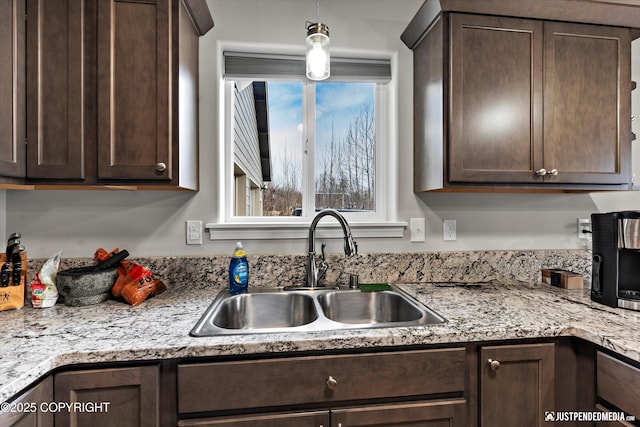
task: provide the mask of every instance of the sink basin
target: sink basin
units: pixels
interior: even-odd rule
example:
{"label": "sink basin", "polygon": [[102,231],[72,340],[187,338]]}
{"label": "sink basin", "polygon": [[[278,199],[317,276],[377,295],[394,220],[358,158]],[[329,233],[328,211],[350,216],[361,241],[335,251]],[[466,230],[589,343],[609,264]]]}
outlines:
{"label": "sink basin", "polygon": [[397,322],[414,322],[420,319],[423,314],[419,307],[414,303],[398,293],[386,291],[382,292],[343,292],[337,291],[323,294],[318,296],[318,300],[325,316],[334,321],[352,324],[371,324]]}
{"label": "sink basin", "polygon": [[264,333],[326,331],[332,330],[431,325],[446,323],[445,319],[426,307],[398,288],[392,287],[392,291],[370,292],[362,292],[358,290],[339,290],[326,288],[285,290],[281,288],[255,289],[248,293],[234,296],[225,291],[219,293],[191,331],[191,336],[208,336]]}
{"label": "sink basin", "polygon": [[312,323],[318,316],[313,299],[309,296],[297,293],[248,293],[230,297],[224,300],[211,318],[211,322],[217,327],[231,329],[246,329],[292,327]]}
{"label": "sink basin", "polygon": [[276,292],[255,292],[237,295],[232,295],[226,292],[221,292],[204,314],[191,332],[195,336],[206,336],[245,333],[274,332],[281,330],[290,330],[302,327],[315,321],[319,317],[313,297],[302,293]]}

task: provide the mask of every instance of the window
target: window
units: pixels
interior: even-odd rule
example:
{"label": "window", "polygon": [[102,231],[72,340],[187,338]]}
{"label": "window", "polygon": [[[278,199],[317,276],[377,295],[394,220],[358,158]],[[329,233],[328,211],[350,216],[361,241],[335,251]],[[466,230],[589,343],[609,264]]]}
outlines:
{"label": "window", "polygon": [[[257,122],[251,114],[247,114],[244,100],[252,98],[251,93],[256,84],[244,85],[234,82],[234,138],[233,142],[236,208],[232,216],[303,216],[306,210],[314,212],[324,208],[333,208],[345,212],[375,212],[376,164],[375,83],[307,83],[280,81],[259,82],[266,88],[267,98],[268,147],[260,148],[255,127]],[[262,204],[258,208],[255,202],[256,196],[248,197],[249,182],[262,193]],[[269,170],[269,176],[259,169],[264,163]],[[303,187],[303,181],[309,180],[313,185]],[[306,129],[316,129],[312,138]],[[304,195],[306,187],[310,190],[312,196]],[[256,176],[252,181],[246,175]]]}
{"label": "window", "polygon": [[[307,224],[319,210],[330,207],[341,211],[352,224],[359,222],[378,223],[389,222],[387,189],[390,170],[387,152],[388,90],[391,74],[391,60],[372,60],[332,58],[332,77],[326,81],[314,82],[306,79],[304,57],[271,54],[265,55],[224,51],[224,56],[226,167],[224,188],[225,202],[223,223],[207,225],[213,230],[232,229],[234,223],[258,225]],[[401,235],[404,224],[395,223],[394,236]],[[216,237],[225,236],[216,231]]]}

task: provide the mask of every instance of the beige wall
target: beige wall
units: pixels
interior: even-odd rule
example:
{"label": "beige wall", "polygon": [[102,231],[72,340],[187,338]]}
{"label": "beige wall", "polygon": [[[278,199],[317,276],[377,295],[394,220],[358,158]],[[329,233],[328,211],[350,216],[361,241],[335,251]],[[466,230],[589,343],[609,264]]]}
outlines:
{"label": "beige wall", "polygon": [[[6,209],[3,209],[0,191],[0,213],[6,212],[6,228],[0,223],[0,234],[17,231],[23,234],[23,241],[32,257],[47,257],[57,250],[63,250],[63,257],[91,256],[97,247],[121,247],[138,256],[229,254],[233,251],[233,242],[205,240],[202,246],[186,246],[185,241],[185,220],[199,219],[206,223],[216,219],[217,206],[222,197],[216,184],[220,181],[218,149],[224,135],[217,124],[220,89],[217,85],[215,52],[218,40],[304,47],[304,22],[315,18],[315,0],[208,0],[217,26],[201,40],[200,192],[196,193],[171,192],[77,191],[6,191]],[[401,252],[496,249],[558,249],[583,247],[576,238],[576,218],[589,216],[592,212],[640,208],[640,193],[624,192],[581,194],[413,194],[412,189],[412,114],[412,54],[399,40],[400,35],[421,4],[423,0],[321,0],[321,18],[331,27],[332,48],[345,51],[362,49],[398,52],[398,107],[395,130],[399,144],[397,164],[399,172],[394,190],[398,201],[398,220],[407,221],[412,217],[425,217],[427,221],[427,242],[410,244],[408,233],[401,239],[358,239],[360,252]],[[248,253],[305,253],[307,240],[263,241],[244,241]],[[457,219],[458,241],[442,242],[442,219]],[[340,242],[332,241],[327,248],[328,252],[340,252]],[[634,95],[634,104],[638,112],[640,88]],[[635,63],[640,57],[638,46],[634,45]],[[634,123],[635,131],[640,137],[639,120]],[[640,81],[636,66],[635,79]]]}

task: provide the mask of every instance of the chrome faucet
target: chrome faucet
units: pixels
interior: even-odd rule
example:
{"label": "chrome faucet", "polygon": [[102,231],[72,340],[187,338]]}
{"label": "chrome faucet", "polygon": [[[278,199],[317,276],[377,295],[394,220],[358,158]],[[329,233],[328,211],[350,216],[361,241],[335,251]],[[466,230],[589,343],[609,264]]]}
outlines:
{"label": "chrome faucet", "polygon": [[357,254],[357,247],[356,243],[353,239],[349,225],[343,215],[334,209],[323,209],[316,215],[311,224],[309,230],[309,249],[306,270],[305,287],[317,288],[319,282],[326,272],[328,268],[325,255],[325,242],[323,242],[321,251],[322,257],[322,261],[319,267],[316,263],[315,250],[315,230],[320,219],[326,216],[332,216],[337,219],[342,228],[344,235],[344,249],[345,255],[349,257]]}

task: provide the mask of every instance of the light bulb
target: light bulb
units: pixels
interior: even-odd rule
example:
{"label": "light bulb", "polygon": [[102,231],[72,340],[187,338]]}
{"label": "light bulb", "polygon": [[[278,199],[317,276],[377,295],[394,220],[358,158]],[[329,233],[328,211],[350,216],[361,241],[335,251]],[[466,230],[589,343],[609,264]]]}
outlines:
{"label": "light bulb", "polygon": [[326,68],[328,56],[324,50],[321,43],[315,42],[312,47],[308,54],[307,59],[312,75],[316,78],[321,77],[324,73]]}
{"label": "light bulb", "polygon": [[306,62],[306,74],[309,79],[314,80],[326,80],[330,75],[330,60],[328,27],[320,23],[309,25],[306,42],[307,49]]}

